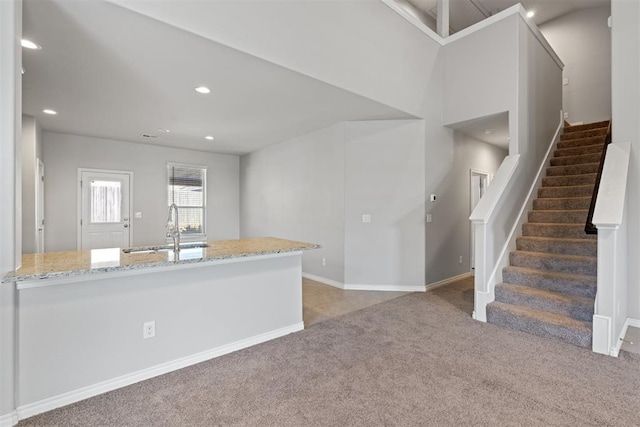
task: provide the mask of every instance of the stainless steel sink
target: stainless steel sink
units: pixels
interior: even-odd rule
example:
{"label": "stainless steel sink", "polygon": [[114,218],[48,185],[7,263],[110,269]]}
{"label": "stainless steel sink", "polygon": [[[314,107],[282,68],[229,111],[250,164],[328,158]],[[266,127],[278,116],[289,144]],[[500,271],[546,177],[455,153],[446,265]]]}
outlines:
{"label": "stainless steel sink", "polygon": [[[130,248],[126,248],[122,249],[122,253],[149,253],[165,251],[173,251],[173,245],[161,245],[157,246],[151,246]],[[200,242],[195,242],[191,243],[180,244],[180,249],[206,248],[210,246],[206,243]]]}

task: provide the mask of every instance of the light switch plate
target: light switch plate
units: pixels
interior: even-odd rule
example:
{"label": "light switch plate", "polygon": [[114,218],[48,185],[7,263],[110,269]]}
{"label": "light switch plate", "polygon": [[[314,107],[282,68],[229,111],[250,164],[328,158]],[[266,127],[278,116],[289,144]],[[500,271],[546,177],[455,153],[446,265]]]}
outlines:
{"label": "light switch plate", "polygon": [[369,214],[363,214],[362,217],[362,222],[365,223],[370,223],[371,221],[371,215]]}

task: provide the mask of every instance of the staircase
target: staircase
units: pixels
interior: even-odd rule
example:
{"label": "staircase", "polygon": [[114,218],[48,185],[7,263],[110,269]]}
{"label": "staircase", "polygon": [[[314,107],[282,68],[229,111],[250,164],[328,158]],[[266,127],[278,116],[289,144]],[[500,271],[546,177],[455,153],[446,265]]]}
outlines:
{"label": "staircase", "polygon": [[578,346],[591,348],[592,338],[592,324],[597,278],[597,235],[586,234],[584,229],[609,121],[565,127],[536,199],[533,204],[533,210],[528,213],[528,223],[523,224],[522,236],[517,239],[516,251],[510,253],[510,265],[503,270],[503,282],[495,286],[495,301],[487,305],[487,321],[496,324],[540,336],[559,339]]}

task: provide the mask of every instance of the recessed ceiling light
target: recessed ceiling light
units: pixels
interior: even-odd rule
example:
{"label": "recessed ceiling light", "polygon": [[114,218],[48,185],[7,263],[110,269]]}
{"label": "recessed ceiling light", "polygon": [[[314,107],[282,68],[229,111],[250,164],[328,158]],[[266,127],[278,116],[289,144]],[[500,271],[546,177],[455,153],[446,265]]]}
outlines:
{"label": "recessed ceiling light", "polygon": [[42,49],[40,48],[42,47],[33,42],[27,39],[22,39],[21,42],[21,46],[25,48],[36,50]]}
{"label": "recessed ceiling light", "polygon": [[199,86],[201,87],[196,87],[195,90],[200,93],[205,94],[211,93],[209,88],[204,86]]}
{"label": "recessed ceiling light", "polygon": [[160,128],[156,129],[160,132],[166,133],[170,133],[170,130],[168,129]]}
{"label": "recessed ceiling light", "polygon": [[534,11],[528,11],[526,15],[528,17],[526,18],[530,18],[534,17],[535,13]]}
{"label": "recessed ceiling light", "polygon": [[54,110],[50,109],[43,109],[42,111],[46,114],[52,115],[56,115],[58,113]]}
{"label": "recessed ceiling light", "polygon": [[210,136],[205,136],[205,139],[209,140],[213,140],[215,139],[214,137],[209,135]]}

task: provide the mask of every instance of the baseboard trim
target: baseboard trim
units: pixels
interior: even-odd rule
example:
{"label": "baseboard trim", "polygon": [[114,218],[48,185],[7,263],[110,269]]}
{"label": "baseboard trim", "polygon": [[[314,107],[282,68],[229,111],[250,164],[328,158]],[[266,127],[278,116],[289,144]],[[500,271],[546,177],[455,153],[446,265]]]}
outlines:
{"label": "baseboard trim", "polygon": [[252,346],[299,331],[304,329],[303,321],[286,327],[281,328],[188,356],[98,383],[65,393],[25,405],[17,408],[17,419],[23,419],[89,398],[145,380],[174,371]]}
{"label": "baseboard trim", "polygon": [[413,292],[426,292],[426,285],[391,285],[359,284],[345,284],[344,287],[345,290],[377,291],[390,291]]}
{"label": "baseboard trim", "polygon": [[334,280],[315,275],[303,272],[301,277],[321,283],[329,285],[337,288],[344,289],[344,285],[342,282],[334,281]]}
{"label": "baseboard trim", "polygon": [[637,319],[627,318],[624,324],[621,332],[619,336],[615,347],[610,350],[610,355],[614,357],[618,357],[622,346],[624,337],[625,337],[629,327],[635,327],[640,328],[640,320]]}
{"label": "baseboard trim", "polygon": [[472,276],[473,275],[469,272],[452,277],[436,282],[429,284],[426,286],[426,290],[428,291],[444,286],[448,285],[457,281],[465,279]]}
{"label": "baseboard trim", "polygon": [[11,427],[17,424],[19,420],[18,412],[14,410],[13,412],[0,416],[0,427]]}

